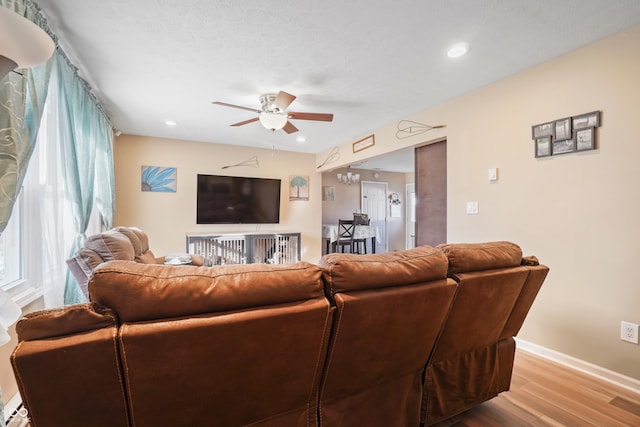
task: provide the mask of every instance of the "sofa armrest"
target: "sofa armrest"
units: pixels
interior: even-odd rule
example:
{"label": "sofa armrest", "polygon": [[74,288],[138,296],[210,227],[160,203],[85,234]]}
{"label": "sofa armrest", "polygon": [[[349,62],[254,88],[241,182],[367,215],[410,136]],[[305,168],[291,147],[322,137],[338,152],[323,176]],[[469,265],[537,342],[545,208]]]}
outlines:
{"label": "sofa armrest", "polygon": [[86,303],[67,306],[30,313],[18,321],[16,328],[19,341],[30,341],[72,335],[108,327],[116,327],[118,322],[114,312],[108,308],[92,303]]}

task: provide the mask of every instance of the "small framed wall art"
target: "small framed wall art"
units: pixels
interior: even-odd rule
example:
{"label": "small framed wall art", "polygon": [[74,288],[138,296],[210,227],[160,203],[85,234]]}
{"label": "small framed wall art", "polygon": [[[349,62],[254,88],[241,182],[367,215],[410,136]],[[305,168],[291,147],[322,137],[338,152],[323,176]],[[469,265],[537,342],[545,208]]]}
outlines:
{"label": "small framed wall art", "polygon": [[353,149],[353,153],[356,153],[363,150],[371,147],[375,145],[375,138],[373,134],[366,137],[357,141],[352,144]]}
{"label": "small framed wall art", "polygon": [[551,136],[544,136],[546,137],[536,138],[535,141],[535,157],[545,157],[551,155]]}
{"label": "small framed wall art", "polygon": [[575,131],[575,140],[576,150],[579,151],[590,150],[594,149],[594,145],[595,131],[592,127],[582,129]]}
{"label": "small framed wall art", "polygon": [[595,111],[590,113],[589,113],[578,116],[573,116],[573,126],[574,130],[578,130],[588,128],[595,128],[600,126],[600,111]]}
{"label": "small framed wall art", "polygon": [[553,141],[552,146],[552,155],[555,155],[569,153],[575,151],[575,141],[572,139],[566,139],[568,140]]}
{"label": "small framed wall art", "polygon": [[534,139],[549,136],[553,137],[554,133],[554,122],[548,122],[546,123],[540,124],[532,126],[532,138]]}
{"label": "small framed wall art", "polygon": [[152,166],[146,165],[141,165],[141,191],[158,192],[171,192],[175,193],[177,188],[177,168],[175,167]]}
{"label": "small framed wall art", "polygon": [[563,140],[567,140],[572,138],[572,132],[571,127],[572,121],[570,116],[566,118],[555,121],[555,130],[554,139],[558,141]]}
{"label": "small framed wall art", "polygon": [[289,201],[309,201],[309,176],[305,175],[290,175],[290,186]]}

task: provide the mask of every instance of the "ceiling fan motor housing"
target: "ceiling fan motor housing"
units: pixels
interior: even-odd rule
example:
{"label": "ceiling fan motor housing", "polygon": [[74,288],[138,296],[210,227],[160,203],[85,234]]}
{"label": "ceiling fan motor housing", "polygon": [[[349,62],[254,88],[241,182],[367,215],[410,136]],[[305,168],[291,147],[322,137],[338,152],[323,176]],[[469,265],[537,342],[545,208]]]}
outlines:
{"label": "ceiling fan motor housing", "polygon": [[260,100],[263,112],[279,113],[283,111],[282,110],[276,106],[274,104],[277,94],[265,94],[260,97]]}
{"label": "ceiling fan motor housing", "polygon": [[218,101],[212,102],[215,104],[254,112],[258,113],[258,117],[232,124],[231,126],[242,126],[259,120],[264,127],[273,131],[282,129],[289,134],[299,131],[288,119],[292,119],[322,121],[333,121],[333,114],[297,112],[288,112],[287,108],[297,97],[281,90],[278,94],[269,93],[260,96],[261,110],[254,109],[249,107],[241,106]]}

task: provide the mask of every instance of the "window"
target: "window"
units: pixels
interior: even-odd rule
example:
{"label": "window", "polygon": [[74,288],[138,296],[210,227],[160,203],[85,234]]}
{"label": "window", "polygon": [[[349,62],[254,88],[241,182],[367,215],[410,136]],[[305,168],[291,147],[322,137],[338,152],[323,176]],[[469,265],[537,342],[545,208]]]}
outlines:
{"label": "window", "polygon": [[22,197],[20,197],[14,206],[13,213],[4,231],[0,237],[0,288],[10,288],[23,278],[21,259],[22,248],[21,243],[21,225]]}

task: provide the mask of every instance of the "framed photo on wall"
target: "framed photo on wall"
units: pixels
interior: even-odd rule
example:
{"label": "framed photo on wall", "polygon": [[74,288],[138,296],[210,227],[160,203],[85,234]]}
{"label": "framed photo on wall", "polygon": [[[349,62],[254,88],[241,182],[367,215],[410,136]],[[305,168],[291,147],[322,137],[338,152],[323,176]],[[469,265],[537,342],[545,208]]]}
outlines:
{"label": "framed photo on wall", "polygon": [[578,116],[573,116],[573,129],[575,130],[598,127],[600,126],[600,111],[595,111],[590,113],[589,113]]}
{"label": "framed photo on wall", "polygon": [[571,117],[567,117],[567,118],[556,120],[554,125],[555,127],[555,139],[556,141],[571,139],[572,137],[572,122]]}
{"label": "framed photo on wall", "polygon": [[595,150],[597,145],[596,140],[597,135],[596,130],[601,124],[601,111],[597,110],[589,113],[581,114],[567,117],[532,126],[532,133],[534,144],[534,149],[536,158],[590,150]]}
{"label": "framed photo on wall", "polygon": [[591,150],[595,149],[595,130],[592,126],[588,128],[583,129],[575,131],[575,136],[576,150],[579,151]]}
{"label": "framed photo on wall", "polygon": [[550,135],[545,137],[535,139],[535,157],[545,157],[551,155],[551,139]]}
{"label": "framed photo on wall", "polygon": [[553,141],[552,146],[552,155],[564,154],[576,151],[575,150],[575,141],[572,139],[568,139],[570,140]]}
{"label": "framed photo on wall", "polygon": [[554,122],[549,122],[545,123],[532,126],[532,138],[535,139],[548,136],[554,137]]}

